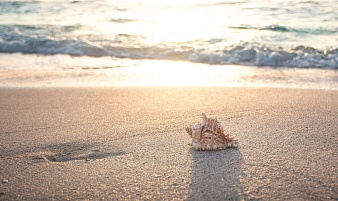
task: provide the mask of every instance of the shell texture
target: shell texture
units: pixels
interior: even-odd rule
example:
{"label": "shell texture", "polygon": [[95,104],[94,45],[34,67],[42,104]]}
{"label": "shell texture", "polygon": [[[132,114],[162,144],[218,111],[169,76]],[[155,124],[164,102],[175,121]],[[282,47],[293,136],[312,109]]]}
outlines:
{"label": "shell texture", "polygon": [[194,125],[187,128],[186,127],[186,131],[192,139],[192,143],[191,144],[194,149],[201,150],[220,150],[228,148],[234,148],[238,147],[238,141],[234,139],[228,134],[224,134],[224,130],[222,125],[221,124],[217,119],[218,118],[208,118],[203,112],[202,115],[202,123],[197,123]]}

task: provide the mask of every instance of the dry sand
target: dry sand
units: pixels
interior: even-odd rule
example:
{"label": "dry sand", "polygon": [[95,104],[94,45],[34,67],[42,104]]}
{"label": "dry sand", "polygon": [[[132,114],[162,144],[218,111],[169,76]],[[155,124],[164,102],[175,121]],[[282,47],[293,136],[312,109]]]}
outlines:
{"label": "dry sand", "polygon": [[[291,89],[247,88],[159,87],[135,88],[127,87],[103,88],[0,88],[0,200],[98,200],[102,199],[115,200],[242,200],[338,200],[338,91]],[[228,131],[240,141],[240,148],[220,151],[194,151],[188,145],[190,140],[184,128],[198,120],[202,112],[219,119]]]}

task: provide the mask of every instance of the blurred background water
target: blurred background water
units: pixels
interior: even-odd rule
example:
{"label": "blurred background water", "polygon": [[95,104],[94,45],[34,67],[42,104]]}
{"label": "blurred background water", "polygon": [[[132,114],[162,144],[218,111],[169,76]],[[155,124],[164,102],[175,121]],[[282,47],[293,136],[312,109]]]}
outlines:
{"label": "blurred background water", "polygon": [[[249,76],[252,80],[263,78],[268,73],[274,76],[268,76],[273,80],[281,69],[291,75],[300,69],[315,69],[316,73],[307,73],[300,81],[307,81],[306,77],[313,80],[310,75],[317,75],[323,72],[318,81],[337,82],[338,56],[338,0],[305,1],[281,0],[269,0],[265,1],[253,0],[212,0],[208,1],[196,0],[173,0],[169,1],[159,0],[82,0],[78,1],[70,0],[0,0],[0,70],[7,73],[0,75],[1,80],[13,78],[8,73],[12,71],[25,70],[30,72],[42,70],[63,70],[62,74],[71,73],[68,69],[77,70],[115,69],[116,67],[141,66],[145,60],[159,61],[182,61],[179,65],[197,63],[236,69],[256,69],[258,74],[264,69],[264,76]],[[235,79],[247,79],[248,75],[245,74]]]}

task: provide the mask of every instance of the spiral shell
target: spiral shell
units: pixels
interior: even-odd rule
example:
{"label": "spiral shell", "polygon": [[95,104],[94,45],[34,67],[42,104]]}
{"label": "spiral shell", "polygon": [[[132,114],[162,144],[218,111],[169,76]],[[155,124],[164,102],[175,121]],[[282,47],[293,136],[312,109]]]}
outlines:
{"label": "spiral shell", "polygon": [[192,139],[192,143],[191,144],[194,149],[201,150],[220,150],[228,148],[237,148],[238,146],[238,141],[234,139],[228,134],[224,134],[224,130],[221,124],[217,119],[209,118],[204,114],[206,113],[202,113],[202,123],[197,123],[193,126],[186,128],[186,131]]}

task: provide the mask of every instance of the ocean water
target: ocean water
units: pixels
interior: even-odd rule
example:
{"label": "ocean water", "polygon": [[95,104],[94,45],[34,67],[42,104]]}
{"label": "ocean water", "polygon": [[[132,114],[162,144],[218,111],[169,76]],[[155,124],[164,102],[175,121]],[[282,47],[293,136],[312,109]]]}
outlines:
{"label": "ocean water", "polygon": [[7,85],[19,84],[23,85],[72,83],[102,85],[128,84],[133,85],[156,85],[165,80],[167,85],[230,85],[243,84],[247,85],[279,83],[296,86],[309,86],[316,88],[338,88],[338,0],[295,0],[211,0],[207,1],[197,0],[141,0],[0,0],[0,84]]}

